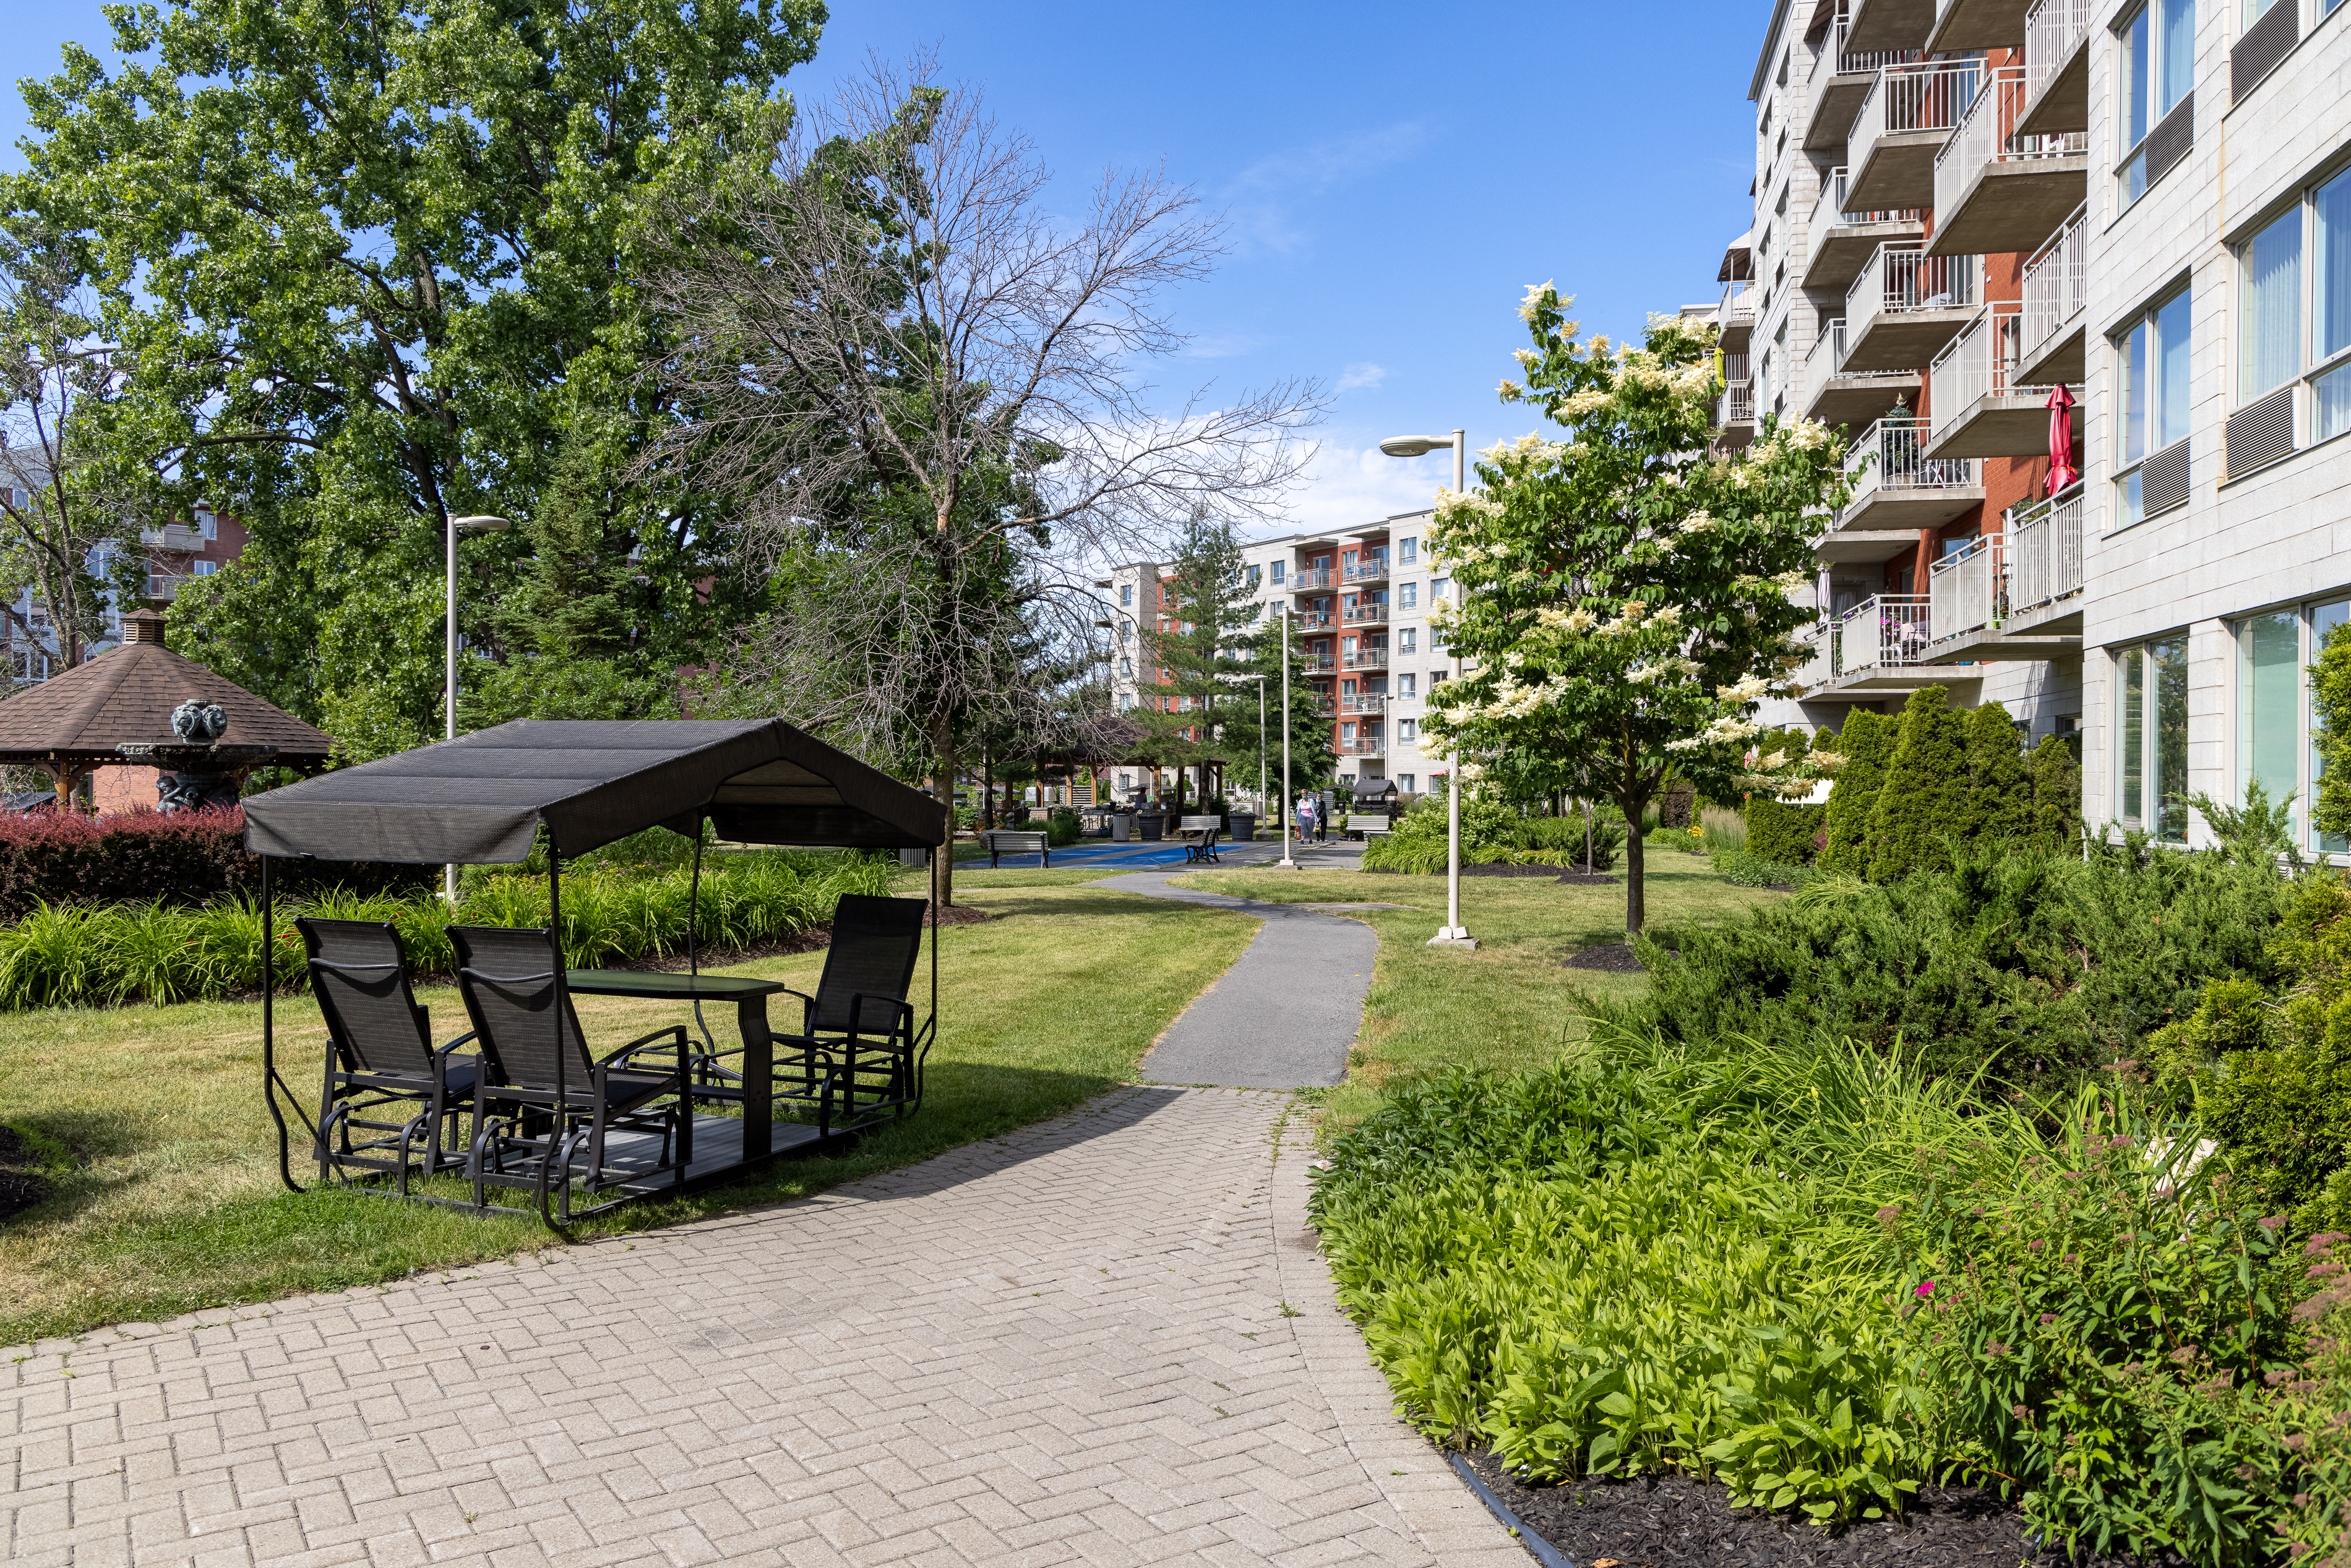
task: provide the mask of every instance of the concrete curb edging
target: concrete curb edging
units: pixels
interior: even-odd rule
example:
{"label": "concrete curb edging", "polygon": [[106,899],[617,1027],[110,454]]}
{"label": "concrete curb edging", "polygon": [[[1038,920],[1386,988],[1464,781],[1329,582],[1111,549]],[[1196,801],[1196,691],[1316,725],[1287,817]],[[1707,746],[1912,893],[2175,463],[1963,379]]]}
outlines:
{"label": "concrete curb edging", "polygon": [[1546,1568],[1579,1568],[1579,1566],[1523,1521],[1490,1490],[1464,1458],[1455,1453],[1447,1458],[1454,1470],[1526,1551]]}
{"label": "concrete curb edging", "polygon": [[1309,1152],[1297,1117],[1285,1129],[1275,1149],[1270,1197],[1276,1270],[1285,1299],[1298,1314],[1290,1323],[1314,1385],[1332,1413],[1342,1440],[1375,1487],[1434,1560],[1447,1568],[1521,1568],[1526,1558],[1516,1542],[1426,1441],[1395,1416],[1393,1394],[1371,1361],[1358,1329],[1338,1309],[1332,1280],[1307,1217]]}

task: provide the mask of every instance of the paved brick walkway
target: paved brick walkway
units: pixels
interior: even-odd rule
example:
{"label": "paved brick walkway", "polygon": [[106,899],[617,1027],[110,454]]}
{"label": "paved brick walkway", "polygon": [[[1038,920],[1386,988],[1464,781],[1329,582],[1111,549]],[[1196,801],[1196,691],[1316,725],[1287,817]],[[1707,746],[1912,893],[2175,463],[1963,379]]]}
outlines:
{"label": "paved brick walkway", "polygon": [[1113,1093],[1067,1118],[807,1201],[464,1272],[47,1343],[0,1368],[0,1557],[13,1564],[1522,1564],[1526,1561],[1430,1450],[1397,1424],[1303,1227],[1303,1160],[1285,1094],[1138,1087]]}

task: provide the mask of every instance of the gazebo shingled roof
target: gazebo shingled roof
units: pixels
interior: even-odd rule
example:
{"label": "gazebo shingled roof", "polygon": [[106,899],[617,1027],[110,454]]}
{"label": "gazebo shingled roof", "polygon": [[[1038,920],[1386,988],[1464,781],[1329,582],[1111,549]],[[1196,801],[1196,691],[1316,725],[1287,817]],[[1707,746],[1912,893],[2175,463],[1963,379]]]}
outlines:
{"label": "gazebo shingled roof", "polygon": [[162,616],[144,611],[123,617],[131,638],[124,645],[0,702],[0,763],[81,769],[129,761],[116,748],[122,744],[171,740],[170,714],[190,697],[219,706],[227,716],[225,744],[276,746],[276,764],[300,768],[323,764],[332,745],[326,734],[168,648],[161,641]]}

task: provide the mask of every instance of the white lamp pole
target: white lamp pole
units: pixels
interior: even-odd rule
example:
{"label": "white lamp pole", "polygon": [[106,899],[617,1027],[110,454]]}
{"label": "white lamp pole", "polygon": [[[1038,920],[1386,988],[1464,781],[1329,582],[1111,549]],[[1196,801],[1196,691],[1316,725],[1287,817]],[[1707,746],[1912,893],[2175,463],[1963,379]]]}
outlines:
{"label": "white lamp pole", "polygon": [[[460,533],[494,533],[507,530],[512,525],[502,517],[476,515],[448,518],[445,531],[446,549],[444,635],[444,731],[446,739],[455,739],[458,688],[457,660],[459,636],[457,623],[457,540]],[[453,904],[456,902],[458,867],[453,863],[444,866],[444,898]]]}
{"label": "white lamp pole", "polygon": [[[1447,890],[1447,923],[1427,945],[1474,946],[1460,915],[1460,800],[1459,758],[1451,758],[1447,779],[1448,843]],[[1416,457],[1438,449],[1451,447],[1454,459],[1454,491],[1458,494],[1466,491],[1466,432],[1457,427],[1448,438],[1414,436],[1392,438],[1380,443],[1382,452],[1394,457]]]}
{"label": "white lamp pole", "polygon": [[1286,598],[1280,606],[1280,621],[1281,663],[1280,685],[1283,699],[1282,771],[1283,789],[1280,813],[1284,822],[1284,855],[1276,864],[1278,868],[1299,869],[1291,846],[1291,833],[1295,826],[1290,816],[1291,796],[1290,664],[1289,650],[1290,637],[1289,614],[1290,605]]}

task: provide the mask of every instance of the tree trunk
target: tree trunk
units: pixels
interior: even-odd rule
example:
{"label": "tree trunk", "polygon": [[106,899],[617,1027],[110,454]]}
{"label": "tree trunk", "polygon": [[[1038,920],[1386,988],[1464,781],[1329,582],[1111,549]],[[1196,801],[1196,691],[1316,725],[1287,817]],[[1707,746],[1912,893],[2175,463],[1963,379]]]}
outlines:
{"label": "tree trunk", "polygon": [[992,754],[983,754],[983,786],[981,799],[981,827],[992,830],[999,825],[997,813],[992,774]]}
{"label": "tree trunk", "polygon": [[934,719],[932,739],[938,768],[934,794],[946,810],[946,836],[934,858],[931,877],[931,900],[941,911],[953,905],[952,888],[953,851],[955,830],[955,779],[956,768],[951,723],[944,714]]}
{"label": "tree trunk", "polygon": [[1647,795],[1628,793],[1616,798],[1627,822],[1626,849],[1626,928],[1628,935],[1639,934],[1646,922],[1645,877],[1645,845],[1642,824],[1648,800]]}

